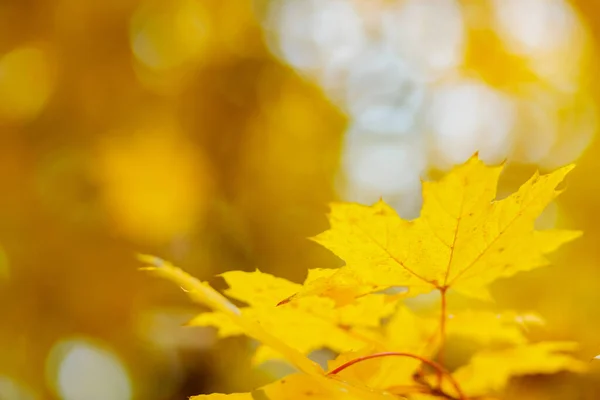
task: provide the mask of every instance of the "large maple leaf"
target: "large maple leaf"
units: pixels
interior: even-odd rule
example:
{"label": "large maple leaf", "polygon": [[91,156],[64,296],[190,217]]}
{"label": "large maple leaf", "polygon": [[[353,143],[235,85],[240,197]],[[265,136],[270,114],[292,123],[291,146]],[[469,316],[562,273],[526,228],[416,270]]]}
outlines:
{"label": "large maple leaf", "polygon": [[423,206],[419,217],[411,221],[403,220],[382,200],[371,206],[348,203],[333,203],[329,215],[330,229],[312,238],[346,262],[345,266],[308,281],[296,297],[318,294],[332,298],[340,304],[345,304],[355,297],[393,286],[406,286],[413,295],[437,289],[445,292],[449,288],[472,297],[489,298],[486,285],[501,277],[508,277],[520,271],[526,271],[548,264],[545,255],[581,234],[577,231],[552,229],[540,231],[535,229],[534,223],[543,210],[560,192],[556,189],[573,166],[566,166],[547,175],[536,174],[513,194],[501,200],[496,200],[496,190],[502,166],[488,167],[476,155],[464,164],[456,167],[439,182],[423,182]]}

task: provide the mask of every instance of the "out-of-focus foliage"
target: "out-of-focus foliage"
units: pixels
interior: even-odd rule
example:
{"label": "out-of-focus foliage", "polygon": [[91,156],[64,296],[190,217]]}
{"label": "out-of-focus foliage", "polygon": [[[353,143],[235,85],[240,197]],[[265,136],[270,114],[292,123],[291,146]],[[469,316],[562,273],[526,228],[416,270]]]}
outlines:
{"label": "out-of-focus foliage", "polygon": [[[536,339],[573,339],[581,344],[580,356],[591,358],[600,347],[599,271],[600,199],[597,129],[598,80],[597,44],[600,37],[600,5],[594,0],[172,0],[56,0],[0,1],[0,263],[0,399],[178,399],[201,392],[243,391],[268,381],[280,368],[269,364],[253,376],[246,373],[252,357],[248,342],[232,338],[217,343],[212,328],[177,328],[193,315],[177,293],[138,276],[132,255],[140,251],[156,253],[220,287],[224,283],[214,275],[229,270],[264,271],[302,283],[307,268],[339,267],[340,261],[306,239],[326,229],[326,203],[341,199],[372,203],[381,197],[404,217],[415,217],[421,205],[421,180],[467,159],[476,149],[488,163],[508,159],[498,190],[501,197],[514,191],[538,167],[546,171],[577,161],[567,192],[538,219],[539,228],[579,228],[586,235],[551,257],[552,267],[523,274],[490,287],[500,309],[534,310],[546,319],[545,327],[527,326]],[[571,399],[575,393],[600,391],[599,368],[585,377],[530,378],[512,382],[510,398]],[[460,363],[473,349],[459,341],[446,350],[448,362]],[[429,309],[429,297],[410,303],[414,309]]]}

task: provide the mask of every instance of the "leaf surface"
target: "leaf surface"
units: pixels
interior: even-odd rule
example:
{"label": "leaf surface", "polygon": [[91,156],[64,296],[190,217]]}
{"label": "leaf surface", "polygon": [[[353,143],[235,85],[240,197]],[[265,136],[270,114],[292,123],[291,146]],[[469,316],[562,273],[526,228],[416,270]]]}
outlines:
{"label": "leaf surface", "polygon": [[293,374],[248,393],[224,394],[216,394],[192,396],[189,400],[304,400],[396,400],[399,398],[384,394],[364,392],[353,392],[347,389],[347,385],[334,379],[326,380],[324,385],[323,381],[304,374]]}
{"label": "leaf surface", "polygon": [[[474,356],[468,365],[460,368],[453,374],[456,380],[460,383],[463,390],[470,396],[479,396],[501,391],[511,377],[533,374],[551,374],[562,371],[583,372],[587,369],[587,365],[567,354],[577,349],[578,345],[572,342],[540,342],[497,351],[486,351],[478,353]],[[448,386],[447,391],[452,393],[452,388]]]}
{"label": "leaf surface", "polygon": [[275,349],[300,370],[310,375],[318,375],[323,371],[318,364],[308,359],[302,354],[268,332],[254,321],[244,316],[238,308],[208,284],[200,281],[180,269],[165,261],[153,256],[140,255],[138,259],[148,265],[142,270],[145,270],[172,281],[180,286],[188,295],[191,299],[212,309],[226,316],[249,336]]}
{"label": "leaf surface", "polygon": [[[382,318],[392,314],[396,305],[386,302],[384,296],[368,296],[342,307],[336,307],[331,299],[313,296],[305,297],[294,303],[277,306],[277,300],[301,289],[301,285],[259,271],[251,272],[233,271],[222,274],[230,288],[225,291],[228,296],[248,304],[240,310],[243,316],[257,323],[264,329],[301,353],[306,354],[318,349],[327,348],[339,352],[359,349],[376,340],[368,329],[379,327]],[[218,328],[220,337],[239,335],[245,333],[230,319],[224,317],[221,312],[201,313],[187,324],[194,326],[213,326]],[[282,357],[282,355],[269,350],[267,344],[258,348],[253,361],[258,364],[268,360]]]}
{"label": "leaf surface", "polygon": [[472,297],[489,298],[486,286],[494,280],[548,264],[545,255],[579,236],[581,232],[560,230],[535,231],[534,222],[544,209],[559,193],[556,189],[573,166],[566,166],[542,177],[537,173],[516,192],[504,199],[496,200],[496,188],[502,167],[488,167],[475,156],[464,164],[456,167],[440,181],[423,183],[423,206],[419,218],[411,221],[402,220],[391,207],[381,200],[372,206],[343,203],[332,204],[329,216],[330,229],[312,239],[330,250],[346,262],[345,266],[327,276],[308,282],[295,298],[308,294],[317,294],[332,298],[339,304],[346,304],[351,296],[357,297],[392,286],[407,286],[413,295],[437,289],[444,290],[450,288]]}
{"label": "leaf surface", "polygon": [[[428,319],[419,317],[406,307],[402,306],[391,317],[389,322],[385,327],[380,346],[369,346],[355,352],[348,352],[341,355],[329,363],[329,371],[351,360],[380,352],[404,352],[428,358],[435,354],[437,347],[436,335],[437,323]],[[361,382],[369,387],[388,390],[401,386],[409,386],[414,384],[413,375],[421,364],[421,362],[412,358],[398,357],[382,357],[364,361],[340,372],[339,376],[351,382]]]}
{"label": "leaf surface", "polygon": [[500,313],[489,311],[474,311],[469,310],[449,315],[446,330],[447,335],[451,336],[455,336],[468,339],[485,346],[493,344],[504,344],[521,345],[528,342],[526,335],[528,324],[542,324],[543,322],[540,317],[535,314],[530,313],[526,314],[518,314],[514,312],[507,311]]}
{"label": "leaf surface", "polygon": [[301,373],[291,375],[255,391],[248,393],[199,395],[192,398],[199,399],[205,398],[221,400],[231,398],[235,400],[242,399],[251,399],[292,400],[308,398],[366,400],[381,400],[394,399],[388,394],[379,390],[374,390],[363,386],[352,385],[333,377],[327,377],[321,367],[262,327],[260,321],[256,321],[247,317],[233,304],[209,285],[196,279],[182,270],[163,260],[152,256],[140,255],[139,259],[148,265],[142,269],[172,281],[177,284],[195,301],[206,306],[228,318],[242,330],[245,334],[274,349],[300,370]]}

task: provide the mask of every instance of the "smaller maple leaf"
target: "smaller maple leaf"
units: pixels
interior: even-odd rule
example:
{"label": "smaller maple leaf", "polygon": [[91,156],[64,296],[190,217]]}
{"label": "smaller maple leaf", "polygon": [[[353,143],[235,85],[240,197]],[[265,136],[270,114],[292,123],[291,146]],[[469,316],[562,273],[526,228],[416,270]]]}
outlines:
{"label": "smaller maple leaf", "polygon": [[[377,345],[366,346],[356,351],[351,351],[341,354],[334,360],[329,362],[328,367],[332,370],[350,361],[374,354],[388,352],[400,352],[413,354],[428,359],[436,353],[439,342],[436,340],[437,322],[427,318],[423,318],[417,315],[406,306],[400,305],[383,328],[382,336]],[[366,360],[354,366],[339,373],[338,376],[350,382],[361,383],[371,388],[381,389],[390,392],[397,392],[394,388],[409,386],[414,384],[414,376],[421,363],[418,359],[402,357],[382,357]]]}
{"label": "smaller maple leaf", "polygon": [[[382,296],[369,296],[358,299],[353,303],[338,308],[331,299],[316,296],[305,297],[291,305],[276,306],[277,299],[301,289],[301,285],[258,271],[252,272],[232,271],[221,274],[229,286],[224,294],[249,305],[240,309],[243,316],[259,323],[265,329],[293,348],[304,354],[323,348],[328,348],[339,353],[361,347],[371,342],[376,329],[380,326],[381,320],[394,312],[395,304],[389,302]],[[212,326],[218,328],[219,336],[224,337],[245,334],[236,323],[219,312],[201,313],[187,324],[193,326]],[[266,344],[258,348],[253,359],[254,364],[283,357]]]}
{"label": "smaller maple leaf", "polygon": [[290,400],[290,392],[295,393],[293,398],[367,400],[389,400],[393,397],[384,392],[349,384],[332,376],[328,377],[320,366],[293,348],[261,326],[260,322],[247,317],[232,303],[206,283],[198,280],[180,269],[165,261],[153,256],[142,255],[138,258],[148,265],[142,269],[172,281],[180,286],[188,295],[194,301],[204,305],[230,319],[241,330],[247,335],[269,346],[282,355],[301,372],[289,376],[251,392],[247,393],[200,395],[193,398],[198,400],[202,399],[219,400],[226,399],[241,400],[246,399],[265,398],[272,400]]}
{"label": "smaller maple leaf", "polygon": [[398,398],[390,395],[378,395],[365,391],[359,394],[353,393],[344,389],[343,385],[335,380],[331,379],[325,384],[320,380],[310,376],[302,374],[293,374],[248,393],[220,394],[213,394],[192,396],[189,400],[302,400],[398,400]]}
{"label": "smaller maple leaf", "polygon": [[249,336],[263,343],[267,344],[276,350],[301,371],[310,374],[318,374],[323,372],[320,366],[263,329],[259,324],[243,315],[240,309],[215,290],[207,282],[202,282],[171,264],[157,257],[141,254],[138,258],[148,266],[140,269],[150,272],[175,283],[181,287],[193,301],[204,305],[228,318]]}
{"label": "smaller maple leaf", "polygon": [[449,314],[445,333],[449,336],[459,337],[463,339],[467,339],[483,346],[495,344],[512,345],[521,345],[528,342],[526,335],[528,323],[535,324],[543,324],[543,320],[537,314],[531,313],[519,314],[513,311],[505,311],[501,313],[484,310],[467,310],[457,313]]}
{"label": "smaller maple leaf", "polygon": [[[508,349],[483,351],[474,355],[470,362],[453,373],[454,378],[460,383],[462,389],[471,397],[481,396],[500,392],[506,385],[511,377],[538,374],[552,374],[562,371],[580,373],[587,370],[587,365],[565,353],[570,353],[578,348],[578,344],[573,342],[554,342],[549,341],[523,345]],[[452,394],[453,389],[447,384],[445,390]]]}
{"label": "smaller maple leaf", "polygon": [[334,299],[339,304],[347,304],[351,296],[359,296],[393,286],[409,287],[409,294],[415,295],[437,289],[443,291],[451,289],[471,297],[489,299],[487,285],[496,279],[547,265],[545,255],[579,236],[581,232],[555,229],[539,231],[534,228],[535,220],[549,203],[561,192],[555,189],[574,166],[566,166],[544,176],[536,174],[515,193],[501,200],[496,200],[496,190],[502,166],[489,167],[475,156],[464,164],[457,166],[440,181],[423,183],[423,205],[419,218],[409,221],[403,220],[382,200],[371,206],[348,203],[333,203],[329,215],[330,229],[312,239],[327,248],[346,262],[345,266],[325,276],[309,281],[293,299],[316,294]]}

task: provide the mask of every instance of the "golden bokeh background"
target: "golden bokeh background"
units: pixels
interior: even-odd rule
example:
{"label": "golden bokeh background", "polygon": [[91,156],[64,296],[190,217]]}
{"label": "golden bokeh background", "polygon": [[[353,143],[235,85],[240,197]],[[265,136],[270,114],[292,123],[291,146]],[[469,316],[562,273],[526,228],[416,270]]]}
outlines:
{"label": "golden bokeh background", "polygon": [[[341,261],[305,238],[326,229],[327,202],[340,199],[369,203],[382,196],[407,218],[419,215],[421,178],[429,178],[478,152],[486,162],[509,161],[500,192],[511,192],[537,168],[546,171],[571,162],[579,164],[568,180],[568,191],[540,218],[540,225],[583,229],[584,237],[553,256],[554,265],[493,285],[498,308],[537,311],[547,319],[546,327],[533,333],[541,338],[572,339],[581,343],[580,358],[590,358],[600,352],[600,144],[598,137],[600,3],[591,0],[109,0],[93,2],[73,0],[5,0],[0,3],[0,234],[0,400],[170,400],[200,393],[246,390],[275,374],[273,365],[251,372],[248,359],[251,344],[244,340],[217,341],[210,329],[180,327],[195,311],[176,289],[137,272],[136,252],[154,253],[217,285],[224,285],[215,275],[225,270],[258,268],[299,282],[308,268],[336,266]],[[564,375],[518,381],[510,388],[510,399],[600,399],[600,367],[583,377]]]}

